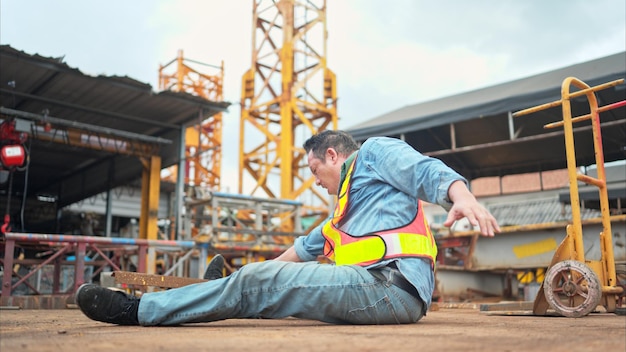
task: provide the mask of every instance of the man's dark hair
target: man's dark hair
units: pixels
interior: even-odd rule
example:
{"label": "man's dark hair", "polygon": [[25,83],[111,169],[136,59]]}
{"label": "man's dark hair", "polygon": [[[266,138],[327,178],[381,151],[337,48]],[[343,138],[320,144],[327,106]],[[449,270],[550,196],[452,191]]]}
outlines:
{"label": "man's dark hair", "polygon": [[317,158],[323,161],[325,160],[325,153],[328,148],[334,148],[338,154],[347,157],[359,148],[359,147],[355,140],[347,133],[343,131],[325,130],[314,135],[303,143],[303,147],[307,153],[313,151],[313,155]]}

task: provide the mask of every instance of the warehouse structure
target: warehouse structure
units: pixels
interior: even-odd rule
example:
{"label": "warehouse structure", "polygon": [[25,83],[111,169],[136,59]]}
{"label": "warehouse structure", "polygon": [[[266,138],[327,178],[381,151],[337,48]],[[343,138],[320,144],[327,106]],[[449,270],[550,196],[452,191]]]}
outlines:
{"label": "warehouse structure", "polygon": [[[63,232],[59,220],[60,212],[64,207],[125,185],[132,184],[141,189],[142,174],[156,156],[161,166],[150,172],[160,179],[160,168],[178,163],[184,155],[184,139],[186,127],[227,109],[229,103],[210,101],[190,94],[167,91],[155,93],[151,86],[128,77],[89,76],[63,62],[62,58],[44,57],[23,52],[4,44],[0,49],[1,113],[2,122],[17,121],[17,133],[28,133],[30,138],[23,143],[28,152],[28,162],[15,172],[10,183],[7,169],[2,171],[3,181],[0,196],[3,212],[7,206],[16,230],[33,232],[54,233]],[[160,213],[162,217],[171,215]]]}
{"label": "warehouse structure", "polygon": [[[532,117],[513,118],[511,113],[530,107],[558,100],[561,96],[561,82],[568,77],[575,77],[592,86],[626,77],[626,52],[616,54],[525,78],[401,108],[364,122],[349,129],[356,139],[361,140],[377,135],[393,136],[403,139],[423,153],[440,159],[469,179],[544,171],[565,168],[565,149],[561,130],[542,129],[545,124],[561,120],[561,107],[557,106]],[[626,108],[622,107],[601,115],[605,162],[626,159]],[[625,99],[626,85],[618,85],[601,91],[597,94],[600,105],[611,104]],[[576,147],[576,153],[583,165],[594,164],[594,150],[590,139],[583,137]],[[574,100],[572,107],[573,117],[589,113],[585,98]],[[576,128],[576,134],[590,134],[590,127],[586,126]]]}

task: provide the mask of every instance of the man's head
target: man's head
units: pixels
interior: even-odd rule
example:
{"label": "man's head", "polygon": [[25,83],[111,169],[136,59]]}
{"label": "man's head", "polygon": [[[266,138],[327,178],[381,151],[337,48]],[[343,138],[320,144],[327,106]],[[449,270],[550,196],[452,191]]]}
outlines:
{"label": "man's head", "polygon": [[342,164],[352,153],[358,149],[358,145],[350,135],[342,131],[325,130],[313,136],[306,141],[303,146],[307,154],[309,167],[316,179],[316,184],[327,189],[329,194],[338,194]]}

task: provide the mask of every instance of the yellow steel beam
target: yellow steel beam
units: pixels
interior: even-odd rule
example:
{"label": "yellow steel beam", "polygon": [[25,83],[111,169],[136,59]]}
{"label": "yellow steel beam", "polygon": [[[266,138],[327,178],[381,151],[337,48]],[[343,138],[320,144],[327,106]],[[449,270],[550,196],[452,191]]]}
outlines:
{"label": "yellow steel beam", "polygon": [[[141,159],[143,167],[142,176],[142,188],[141,206],[139,226],[139,237],[142,239],[157,240],[158,232],[157,222],[158,218],[159,197],[160,191],[160,180],[161,160],[160,156],[153,156]],[[155,273],[155,255],[154,251],[149,251],[147,261],[147,271],[150,275]]]}

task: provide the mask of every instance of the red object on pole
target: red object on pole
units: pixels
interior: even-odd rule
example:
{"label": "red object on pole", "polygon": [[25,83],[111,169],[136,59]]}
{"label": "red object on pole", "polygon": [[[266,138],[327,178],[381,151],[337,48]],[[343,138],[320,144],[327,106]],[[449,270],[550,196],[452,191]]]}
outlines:
{"label": "red object on pole", "polygon": [[4,145],[0,150],[0,161],[4,167],[18,167],[23,165],[25,160],[25,151],[23,145]]}
{"label": "red object on pole", "polygon": [[4,218],[4,222],[0,227],[0,234],[4,234],[11,231],[10,222],[10,216],[9,214],[5,214]]}

